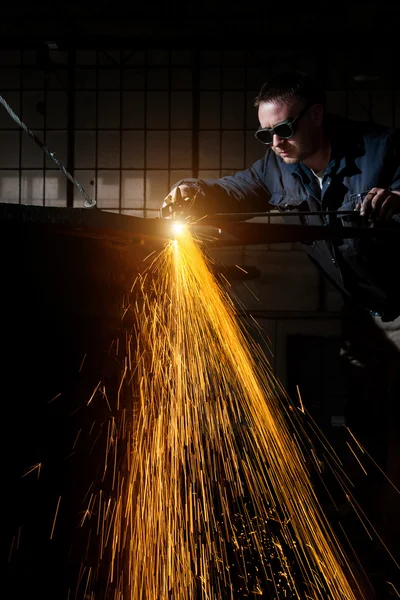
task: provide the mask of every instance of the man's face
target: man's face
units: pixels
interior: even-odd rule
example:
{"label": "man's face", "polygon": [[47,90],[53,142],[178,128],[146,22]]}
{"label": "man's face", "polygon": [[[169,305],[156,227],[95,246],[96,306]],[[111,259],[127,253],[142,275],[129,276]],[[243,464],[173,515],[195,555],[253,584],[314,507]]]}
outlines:
{"label": "man's face", "polygon": [[[322,107],[319,105],[313,105],[294,123],[295,131],[295,135],[288,139],[281,138],[275,134],[271,146],[272,150],[287,164],[293,164],[304,161],[318,151],[318,147],[321,138],[322,114]],[[268,102],[261,103],[258,110],[258,116],[260,124],[262,128],[271,128],[282,122],[297,116],[306,105],[299,100],[293,99],[285,102],[281,101],[276,103]]]}

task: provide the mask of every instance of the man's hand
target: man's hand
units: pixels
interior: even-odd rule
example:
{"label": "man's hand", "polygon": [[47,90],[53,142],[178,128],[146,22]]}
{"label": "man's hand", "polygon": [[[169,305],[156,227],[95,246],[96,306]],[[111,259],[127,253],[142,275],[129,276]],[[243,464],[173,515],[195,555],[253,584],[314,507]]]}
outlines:
{"label": "man's hand", "polygon": [[180,214],[184,214],[187,209],[191,206],[195,198],[197,192],[196,188],[183,184],[171,190],[171,191],[164,200],[164,202],[161,208],[163,218],[164,217],[172,217],[174,213]]}
{"label": "man's hand", "polygon": [[360,205],[356,208],[360,208],[360,215],[370,220],[385,220],[390,218],[394,215],[400,213],[400,192],[396,191],[390,191],[386,189],[378,188],[372,188],[367,194]]}

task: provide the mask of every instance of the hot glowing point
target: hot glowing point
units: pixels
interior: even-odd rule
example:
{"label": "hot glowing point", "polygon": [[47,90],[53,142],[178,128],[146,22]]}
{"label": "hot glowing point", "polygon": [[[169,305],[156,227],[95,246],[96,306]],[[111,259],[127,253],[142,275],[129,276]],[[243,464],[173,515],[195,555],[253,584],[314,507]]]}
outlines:
{"label": "hot glowing point", "polygon": [[186,228],[186,226],[185,224],[180,222],[177,222],[172,224],[172,232],[176,235],[181,235],[185,232]]}

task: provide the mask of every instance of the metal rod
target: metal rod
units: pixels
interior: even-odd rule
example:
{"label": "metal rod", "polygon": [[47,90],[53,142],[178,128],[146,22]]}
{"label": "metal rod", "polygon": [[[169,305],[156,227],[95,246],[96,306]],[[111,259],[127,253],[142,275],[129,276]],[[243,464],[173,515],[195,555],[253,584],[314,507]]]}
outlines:
{"label": "metal rod", "polygon": [[29,135],[43,151],[48,158],[53,161],[65,176],[83,195],[85,199],[84,206],[86,208],[91,208],[96,206],[96,201],[91,198],[77,180],[69,173],[64,165],[59,161],[54,152],[51,152],[31,130],[22,122],[1,95],[0,97],[0,104],[2,104],[12,118],[19,126],[19,127]]}
{"label": "metal rod", "polygon": [[[211,246],[228,246],[251,245],[274,243],[308,243],[316,241],[340,239],[352,239],[356,238],[363,239],[377,238],[392,239],[396,236],[400,238],[400,232],[399,228],[377,227],[355,227],[327,225],[296,225],[261,223],[239,222],[240,221],[208,218],[191,227],[193,233],[197,234],[200,239],[204,238],[205,243]],[[203,227],[208,239],[206,240],[202,232]],[[210,231],[214,226],[215,234]]]}
{"label": "metal rod", "polygon": [[348,211],[287,211],[276,213],[267,212],[253,213],[218,213],[209,217],[213,219],[217,218],[233,220],[242,220],[246,221],[258,217],[269,217],[294,216],[337,216],[339,217],[351,215],[356,215],[361,216],[359,211],[354,210]]}

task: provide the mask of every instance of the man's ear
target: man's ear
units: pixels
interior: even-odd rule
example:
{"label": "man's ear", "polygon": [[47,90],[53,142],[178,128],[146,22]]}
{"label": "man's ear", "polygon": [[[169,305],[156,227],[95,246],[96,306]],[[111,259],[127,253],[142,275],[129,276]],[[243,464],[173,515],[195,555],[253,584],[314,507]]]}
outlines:
{"label": "man's ear", "polygon": [[321,126],[322,125],[324,110],[323,106],[320,104],[314,104],[312,107],[312,117],[314,121],[317,126]]}

